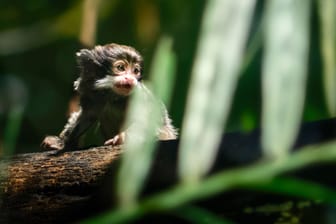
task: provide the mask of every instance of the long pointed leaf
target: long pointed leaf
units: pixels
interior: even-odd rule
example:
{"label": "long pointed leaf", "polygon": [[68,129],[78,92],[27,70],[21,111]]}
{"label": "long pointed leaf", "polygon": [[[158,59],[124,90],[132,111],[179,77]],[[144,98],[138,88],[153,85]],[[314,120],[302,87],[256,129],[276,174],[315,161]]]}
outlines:
{"label": "long pointed leaf", "polygon": [[[117,193],[121,205],[126,208],[133,205],[136,201],[138,195],[141,190],[151,164],[152,157],[155,146],[155,136],[153,135],[157,126],[157,120],[160,120],[161,110],[156,104],[152,104],[144,91],[136,91],[134,96],[133,96],[127,117],[126,125],[127,131],[125,147],[125,152],[123,156],[117,184]],[[171,50],[171,40],[166,38],[159,43],[151,73],[151,78],[153,85],[153,94],[158,97],[162,97],[168,102],[173,83],[174,77],[175,58]]]}
{"label": "long pointed leaf", "polygon": [[265,33],[265,54],[263,68],[263,111],[262,124],[263,130],[262,141],[265,155],[269,157],[281,157],[286,155],[296,137],[302,113],[304,102],[306,80],[309,39],[309,21],[310,1],[304,0],[268,0]]}
{"label": "long pointed leaf", "polygon": [[322,35],[321,42],[321,47],[323,59],[324,75],[324,87],[327,105],[328,110],[331,115],[334,116],[336,115],[336,29],[335,25],[336,21],[336,1],[332,0],[319,0],[319,11],[321,26]]}
{"label": "long pointed leaf", "polygon": [[208,171],[213,163],[222,131],[223,131],[230,108],[233,94],[239,74],[240,64],[242,60],[242,55],[254,6],[255,1],[213,0],[208,2],[202,27],[202,33],[195,62],[193,69],[193,76],[189,93],[181,140],[179,163],[179,173],[184,181],[196,181]]}

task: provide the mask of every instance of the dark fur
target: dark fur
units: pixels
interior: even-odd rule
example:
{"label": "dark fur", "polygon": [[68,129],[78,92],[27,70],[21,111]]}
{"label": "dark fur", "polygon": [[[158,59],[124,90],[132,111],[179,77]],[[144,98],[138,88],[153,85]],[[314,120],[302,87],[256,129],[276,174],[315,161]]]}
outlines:
{"label": "dark fur", "polygon": [[[93,124],[98,121],[105,140],[111,139],[119,134],[124,123],[129,97],[116,94],[112,89],[98,89],[94,86],[97,81],[111,74],[111,65],[117,60],[124,59],[129,62],[141,64],[141,73],[143,66],[143,60],[140,54],[133,48],[128,46],[115,44],[110,44],[102,46],[96,46],[93,50],[83,49],[77,53],[77,60],[80,70],[80,75],[74,84],[75,90],[79,92],[80,98],[80,110],[72,114],[69,119],[63,130],[59,136],[47,136],[41,145],[47,149],[70,149],[77,148],[80,136]],[[173,139],[177,137],[177,132],[171,123],[164,105],[162,105],[162,126],[158,131],[158,138],[163,140],[168,139]],[[152,98],[151,94],[147,88],[140,82],[136,87],[142,89],[144,93]]]}

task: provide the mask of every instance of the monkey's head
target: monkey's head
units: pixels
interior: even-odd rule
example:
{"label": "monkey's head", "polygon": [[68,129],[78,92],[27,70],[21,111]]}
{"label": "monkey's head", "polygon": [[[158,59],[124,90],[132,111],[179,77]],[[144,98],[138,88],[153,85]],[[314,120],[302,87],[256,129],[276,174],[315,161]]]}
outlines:
{"label": "monkey's head", "polygon": [[92,82],[93,88],[97,90],[110,90],[119,95],[128,96],[141,80],[143,61],[142,56],[132,47],[112,43],[102,46],[99,45],[91,50],[85,49],[80,50],[76,55],[77,56],[77,60],[81,70],[81,80],[88,82]]}

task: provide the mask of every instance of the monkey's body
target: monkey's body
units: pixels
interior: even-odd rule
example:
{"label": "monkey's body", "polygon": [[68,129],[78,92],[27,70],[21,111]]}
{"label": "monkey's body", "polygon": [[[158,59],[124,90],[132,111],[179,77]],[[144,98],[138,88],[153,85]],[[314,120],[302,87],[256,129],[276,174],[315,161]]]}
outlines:
{"label": "monkey's body", "polygon": [[[80,77],[75,81],[74,86],[80,97],[80,110],[71,114],[68,122],[59,136],[47,136],[42,143],[43,148],[60,150],[67,149],[74,149],[78,147],[78,142],[83,133],[91,126],[95,123],[98,122],[106,144],[116,145],[124,142],[126,130],[122,130],[124,123],[131,92],[136,89],[142,92],[144,97],[148,98],[148,104],[154,103],[158,103],[147,88],[141,83],[142,59],[139,53],[132,48],[124,45],[110,44],[111,45],[98,46],[91,50],[84,49],[77,53],[78,64],[81,70]],[[166,110],[163,104],[161,104],[162,118],[158,127],[157,133],[158,139],[162,140],[175,139],[177,136],[177,131],[173,126]]]}
{"label": "monkey's body", "polygon": [[119,133],[123,125],[123,124],[127,110],[128,100],[124,99],[120,100],[117,100],[109,99],[103,108],[98,119],[100,124],[101,131],[105,139],[113,138],[115,136]]}

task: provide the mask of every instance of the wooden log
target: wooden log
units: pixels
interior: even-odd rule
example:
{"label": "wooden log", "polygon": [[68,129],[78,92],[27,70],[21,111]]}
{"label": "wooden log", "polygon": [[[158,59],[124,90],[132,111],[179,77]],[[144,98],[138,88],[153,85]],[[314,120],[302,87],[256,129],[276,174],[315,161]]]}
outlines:
{"label": "wooden log", "polygon": [[[0,223],[67,223],[77,221],[112,207],[114,202],[113,192],[115,176],[118,164],[118,159],[122,153],[121,148],[97,147],[90,149],[56,154],[50,151],[46,152],[17,155],[10,158],[0,160]],[[224,135],[211,173],[230,168],[250,164],[261,158],[260,130],[256,130],[250,133],[230,133]],[[156,153],[148,180],[142,195],[149,194],[173,185],[178,181],[177,174],[178,141],[171,141],[161,142]],[[249,192],[234,194],[228,192],[223,195],[213,197],[205,203],[206,209],[227,216],[226,211],[235,210],[237,214],[232,220],[240,221],[245,217],[250,221],[252,216],[241,212],[246,203],[236,203],[248,200],[258,205],[262,198],[270,199],[269,195],[257,194]],[[320,121],[303,124],[296,142],[295,148],[307,145],[320,143],[335,139],[336,135],[336,119],[329,119]],[[331,186],[336,186],[334,179],[330,173],[335,169],[313,166],[298,174],[307,179]],[[159,215],[155,221],[162,221]]]}
{"label": "wooden log", "polygon": [[102,147],[98,147],[87,150],[68,152],[56,154],[51,151],[40,153],[32,153],[19,155],[0,161],[0,190],[1,196],[0,211],[0,223],[15,222],[22,222],[22,219],[29,223],[48,223],[74,220],[85,204],[90,202],[101,184],[113,162],[117,160],[121,152],[120,148]]}

